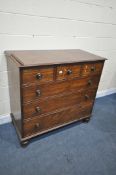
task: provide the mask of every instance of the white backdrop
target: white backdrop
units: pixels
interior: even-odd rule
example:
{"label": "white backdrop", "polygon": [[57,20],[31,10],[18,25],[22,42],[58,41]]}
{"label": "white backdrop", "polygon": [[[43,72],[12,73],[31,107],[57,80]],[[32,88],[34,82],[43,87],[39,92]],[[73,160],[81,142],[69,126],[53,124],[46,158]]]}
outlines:
{"label": "white backdrop", "polygon": [[116,27],[116,1],[114,0],[50,0],[0,0],[0,65],[0,116],[5,115],[10,113],[9,97],[8,86],[7,71],[6,62],[4,55],[4,50],[17,49],[78,49],[82,49],[107,58],[109,59],[105,64],[103,74],[100,82],[99,91],[107,90],[111,90],[116,88]]}

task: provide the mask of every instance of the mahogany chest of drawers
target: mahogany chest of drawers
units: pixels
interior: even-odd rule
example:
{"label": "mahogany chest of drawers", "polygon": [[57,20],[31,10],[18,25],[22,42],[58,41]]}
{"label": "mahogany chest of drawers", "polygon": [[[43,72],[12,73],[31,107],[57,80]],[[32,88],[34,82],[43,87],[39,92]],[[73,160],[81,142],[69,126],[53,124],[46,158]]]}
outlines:
{"label": "mahogany chest of drawers", "polygon": [[9,82],[11,113],[12,120],[17,132],[20,139],[22,145],[27,144],[30,138],[37,136],[44,133],[63,126],[79,120],[86,121],[90,119],[95,98],[98,86],[104,63],[105,60],[106,59],[81,50],[36,50],[34,51],[5,51],[7,59]]}

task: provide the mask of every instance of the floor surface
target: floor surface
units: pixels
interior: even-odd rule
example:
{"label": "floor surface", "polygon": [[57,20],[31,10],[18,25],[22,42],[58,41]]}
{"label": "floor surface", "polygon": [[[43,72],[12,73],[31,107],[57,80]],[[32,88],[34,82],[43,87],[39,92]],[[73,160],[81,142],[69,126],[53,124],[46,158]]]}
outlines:
{"label": "floor surface", "polygon": [[28,147],[24,148],[20,147],[20,145],[14,128],[12,124],[6,124],[0,126],[0,175],[77,175],[116,175],[116,94],[115,94],[97,99],[94,106],[93,115],[89,123],[76,123],[49,133],[37,138],[32,140]]}

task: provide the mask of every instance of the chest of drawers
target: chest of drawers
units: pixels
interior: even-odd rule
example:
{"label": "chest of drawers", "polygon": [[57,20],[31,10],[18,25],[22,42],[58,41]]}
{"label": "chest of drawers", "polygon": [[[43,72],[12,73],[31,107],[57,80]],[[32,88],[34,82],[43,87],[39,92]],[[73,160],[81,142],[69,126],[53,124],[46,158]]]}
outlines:
{"label": "chest of drawers", "polygon": [[80,120],[85,121],[89,121],[91,115],[94,102],[98,86],[104,63],[105,58],[100,57],[84,51],[80,50],[50,50],[52,51],[44,50],[45,51],[39,50],[41,51],[4,51],[7,59],[9,82],[10,101],[11,109],[11,114],[12,120],[22,144],[23,145],[28,143],[29,139],[52,130]]}

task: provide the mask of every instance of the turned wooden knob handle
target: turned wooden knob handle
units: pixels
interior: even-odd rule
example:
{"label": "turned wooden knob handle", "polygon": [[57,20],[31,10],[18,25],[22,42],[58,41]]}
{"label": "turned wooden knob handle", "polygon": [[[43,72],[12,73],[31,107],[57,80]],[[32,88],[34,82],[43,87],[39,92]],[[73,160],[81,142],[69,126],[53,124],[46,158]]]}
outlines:
{"label": "turned wooden knob handle", "polygon": [[69,75],[72,74],[72,70],[67,70],[67,74]]}
{"label": "turned wooden knob handle", "polygon": [[41,92],[38,88],[36,91],[36,95],[39,96],[41,95]]}
{"label": "turned wooden knob handle", "polygon": [[35,108],[36,112],[40,113],[41,111],[40,107],[37,107]]}
{"label": "turned wooden knob handle", "polygon": [[95,67],[93,65],[91,68],[92,73],[93,72],[95,71]]}
{"label": "turned wooden knob handle", "polygon": [[36,76],[37,79],[41,80],[42,78],[42,74],[41,73],[37,73]]}
{"label": "turned wooden knob handle", "polygon": [[92,80],[89,80],[88,83],[88,85],[92,85]]}
{"label": "turned wooden knob handle", "polygon": [[39,129],[40,128],[40,124],[38,123],[35,124],[35,129]]}
{"label": "turned wooden knob handle", "polygon": [[89,99],[90,98],[89,95],[86,94],[85,97],[85,99]]}

